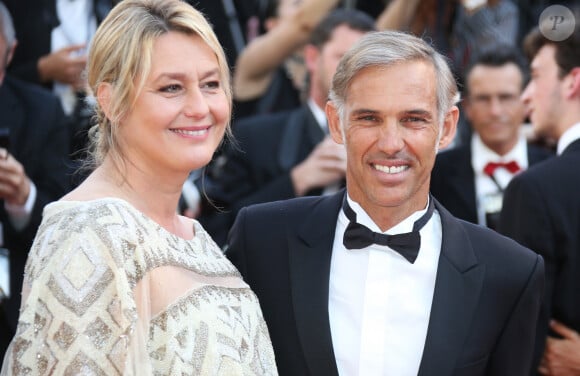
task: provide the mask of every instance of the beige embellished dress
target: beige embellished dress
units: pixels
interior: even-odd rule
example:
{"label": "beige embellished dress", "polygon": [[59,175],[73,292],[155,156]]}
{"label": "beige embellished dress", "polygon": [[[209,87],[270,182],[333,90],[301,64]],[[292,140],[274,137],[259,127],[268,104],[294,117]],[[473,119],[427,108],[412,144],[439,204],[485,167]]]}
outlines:
{"label": "beige embellished dress", "polygon": [[256,297],[202,227],[195,221],[195,237],[189,241],[170,233],[123,200],[109,198],[84,202],[61,201],[50,204],[45,208],[43,221],[29,255],[23,291],[23,304],[16,335],[6,355],[2,374],[11,375],[277,375],[271,342]]}

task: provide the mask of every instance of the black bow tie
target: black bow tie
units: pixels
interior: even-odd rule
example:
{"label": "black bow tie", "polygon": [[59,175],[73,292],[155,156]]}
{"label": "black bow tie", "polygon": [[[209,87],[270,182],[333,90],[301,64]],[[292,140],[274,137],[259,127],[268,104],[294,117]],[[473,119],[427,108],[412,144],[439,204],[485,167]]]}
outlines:
{"label": "black bow tie", "polygon": [[344,233],[343,242],[346,249],[361,249],[373,244],[377,244],[387,246],[399,253],[411,263],[415,263],[420,247],[420,230],[430,219],[434,211],[434,201],[432,197],[429,198],[429,204],[426,213],[414,223],[412,232],[400,234],[390,235],[374,232],[365,226],[356,222],[356,214],[348,204],[345,194],[343,205],[343,210],[346,216],[350,221]]}

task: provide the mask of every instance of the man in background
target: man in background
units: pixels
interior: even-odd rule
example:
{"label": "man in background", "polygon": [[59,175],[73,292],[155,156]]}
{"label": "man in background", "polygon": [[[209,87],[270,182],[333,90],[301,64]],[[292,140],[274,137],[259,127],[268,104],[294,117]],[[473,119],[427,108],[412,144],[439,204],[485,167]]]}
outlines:
{"label": "man in background", "polygon": [[520,98],[525,82],[523,58],[516,51],[505,46],[499,46],[484,52],[475,58],[474,63],[466,70],[464,107],[466,116],[473,130],[470,142],[439,153],[432,173],[431,192],[443,206],[458,218],[497,229],[502,202],[504,189],[513,177],[530,166],[549,157],[551,152],[528,143],[522,125],[525,115],[523,103]]}
{"label": "man in background", "polygon": [[[4,319],[0,321],[0,354],[4,354],[5,347],[14,333],[19,312],[22,283],[26,258],[40,222],[43,208],[47,203],[57,200],[69,190],[67,171],[69,148],[69,135],[64,114],[58,99],[51,93],[35,85],[27,83],[11,77],[6,73],[6,69],[12,58],[17,44],[15,32],[9,12],[2,2],[0,2],[0,101],[0,125],[9,136],[9,144],[0,147],[0,228],[3,245],[9,251],[10,297],[0,304]],[[0,269],[0,274],[7,272]]]}
{"label": "man in background", "polygon": [[546,290],[536,338],[536,365],[542,359],[540,370],[541,374],[558,375],[580,374],[580,347],[577,333],[580,329],[580,181],[579,167],[580,161],[580,29],[576,24],[576,29],[568,38],[556,42],[543,35],[539,28],[530,32],[523,43],[531,62],[531,79],[522,96],[536,134],[557,141],[557,156],[535,166],[512,179],[505,192],[500,224],[500,231],[543,256],[546,264]]}

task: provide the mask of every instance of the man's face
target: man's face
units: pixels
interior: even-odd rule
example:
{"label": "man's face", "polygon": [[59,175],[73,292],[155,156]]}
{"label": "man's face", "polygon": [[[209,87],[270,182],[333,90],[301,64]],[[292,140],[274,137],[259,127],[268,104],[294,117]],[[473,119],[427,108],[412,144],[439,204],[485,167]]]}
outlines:
{"label": "man's face", "polygon": [[475,66],[471,71],[467,79],[467,83],[469,90],[469,95],[466,102],[466,114],[475,132],[479,134],[483,143],[500,155],[508,152],[517,144],[519,130],[524,117],[524,106],[520,99],[523,82],[522,73],[515,63],[509,63],[499,67],[480,65]]}
{"label": "man's face", "polygon": [[314,85],[319,85],[319,91],[326,97],[330,89],[332,78],[337,68],[339,61],[352,45],[353,45],[366,33],[351,28],[347,25],[343,24],[334,29],[329,40],[319,50],[317,62],[314,67],[311,73],[312,81]]}
{"label": "man's face", "polygon": [[559,69],[555,60],[555,47],[552,45],[544,45],[538,52],[532,61],[531,66],[531,79],[523,93],[522,98],[536,134],[555,138],[559,138],[557,122],[559,117],[562,100],[561,89],[562,80],[558,77]]}
{"label": "man's face", "polygon": [[359,72],[352,81],[348,89],[345,106],[345,117],[342,124],[332,102],[327,107],[327,114],[332,135],[336,142],[345,144],[347,152],[347,187],[350,197],[361,205],[381,228],[386,224],[393,221],[393,214],[400,221],[415,211],[423,209],[426,204],[429,190],[430,175],[438,148],[447,146],[453,138],[458,114],[456,106],[447,114],[442,128],[438,122],[434,67],[428,62],[414,61],[385,67],[369,67]]}

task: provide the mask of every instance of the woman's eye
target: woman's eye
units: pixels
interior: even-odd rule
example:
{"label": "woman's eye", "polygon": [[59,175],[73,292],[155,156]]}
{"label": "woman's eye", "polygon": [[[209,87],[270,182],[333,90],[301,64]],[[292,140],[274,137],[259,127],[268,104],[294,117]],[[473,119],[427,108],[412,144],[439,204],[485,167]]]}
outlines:
{"label": "woman's eye", "polygon": [[177,84],[170,84],[172,85],[167,85],[162,87],[160,90],[160,91],[168,93],[173,93],[177,92],[181,89],[181,85]]}
{"label": "woman's eye", "polygon": [[218,89],[220,86],[220,82],[216,80],[217,81],[211,81],[204,84],[203,86],[210,89]]}

